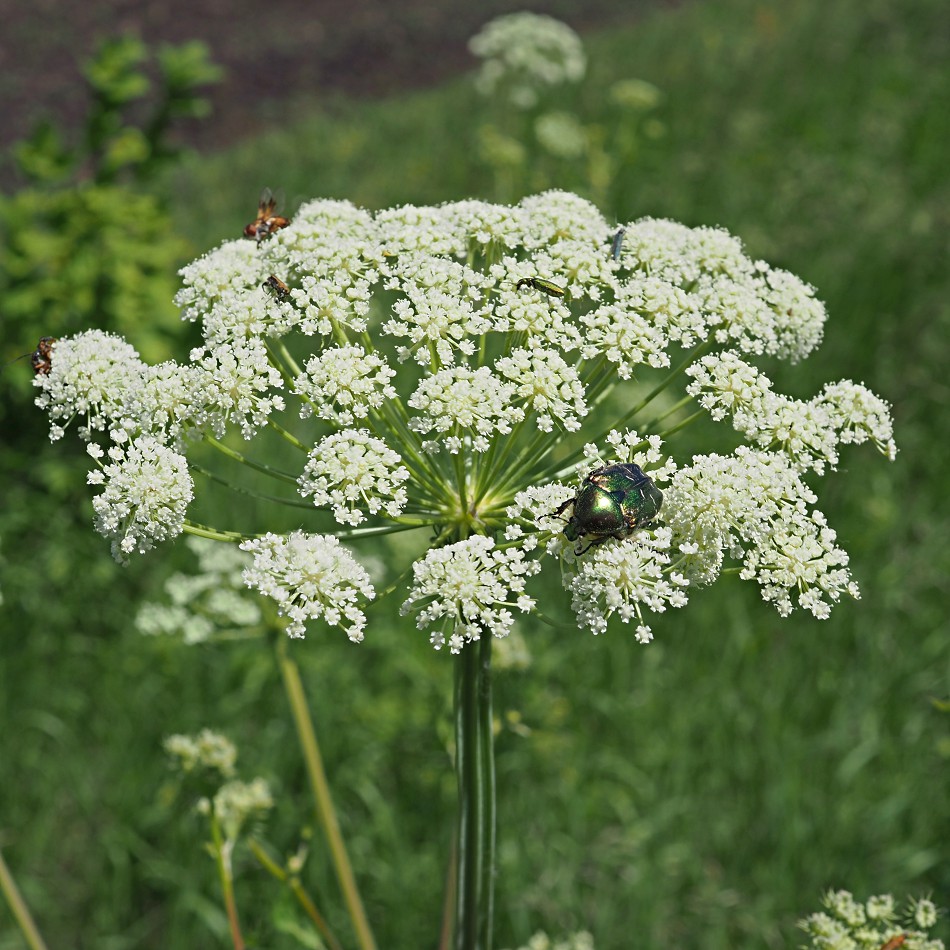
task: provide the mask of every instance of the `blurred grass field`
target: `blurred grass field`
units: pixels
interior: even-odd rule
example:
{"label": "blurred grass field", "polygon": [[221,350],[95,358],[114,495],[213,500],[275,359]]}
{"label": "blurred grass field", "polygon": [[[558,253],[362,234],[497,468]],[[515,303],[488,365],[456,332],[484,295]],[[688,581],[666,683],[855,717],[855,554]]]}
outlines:
{"label": "blurred grass field", "polygon": [[[798,947],[795,919],[815,909],[824,888],[931,895],[950,906],[950,718],[932,703],[950,696],[947,401],[950,358],[950,12],[943,0],[725,0],[671,8],[608,35],[585,36],[590,76],[561,103],[594,124],[612,120],[604,90],[614,80],[637,76],[664,92],[656,133],[610,184],[603,211],[620,221],[651,214],[724,227],[743,238],[750,251],[811,281],[831,314],[823,346],[804,365],[768,367],[779,388],[802,397],[837,377],[863,381],[893,403],[900,455],[890,466],[867,449],[851,451],[819,488],[821,505],[851,557],[863,600],[838,606],[829,621],[778,617],[750,585],[728,580],[694,596],[687,610],[656,618],[654,643],[642,648],[619,626],[600,638],[525,625],[531,666],[497,675],[499,816],[498,947],[516,946],[540,927],[554,935],[586,927],[600,950],[663,947],[703,950]],[[243,770],[272,780],[278,799],[268,837],[289,852],[308,805],[305,780],[277,672],[265,643],[186,648],[144,638],[131,627],[135,610],[186,557],[182,544],[120,570],[90,528],[90,507],[56,510],[43,503],[43,486],[84,475],[78,453],[47,443],[39,411],[24,410],[37,439],[31,465],[6,491],[0,584],[0,844],[51,947],[112,949],[228,946],[216,879],[183,803],[170,803],[160,739],[210,725],[237,741]],[[381,949],[435,947],[455,794],[449,754],[451,671],[448,656],[433,655],[424,636],[396,618],[393,598],[373,609],[366,643],[356,648],[337,633],[314,629],[298,647],[347,841]],[[496,195],[472,142],[491,112],[464,77],[436,90],[371,103],[337,100],[225,153],[186,160],[163,180],[176,228],[196,253],[240,232],[263,184],[283,188],[290,202],[327,195],[374,207]],[[239,875],[238,899],[254,946],[291,947],[291,907],[248,861]],[[318,834],[305,876],[334,926],[348,930]],[[0,950],[26,946],[0,906]],[[565,170],[554,185],[583,192],[587,184]]]}

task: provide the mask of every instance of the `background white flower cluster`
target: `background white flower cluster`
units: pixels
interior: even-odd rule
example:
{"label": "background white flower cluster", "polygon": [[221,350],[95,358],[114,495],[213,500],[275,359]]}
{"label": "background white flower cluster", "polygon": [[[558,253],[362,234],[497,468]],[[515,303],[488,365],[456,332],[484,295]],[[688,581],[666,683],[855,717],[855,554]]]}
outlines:
{"label": "background white flower cluster", "polygon": [[539,97],[546,89],[582,79],[586,69],[586,57],[580,37],[567,25],[551,17],[527,12],[520,12],[497,17],[489,22],[469,42],[470,51],[483,61],[476,80],[477,89],[485,96],[501,96],[518,109],[529,109],[537,103]]}

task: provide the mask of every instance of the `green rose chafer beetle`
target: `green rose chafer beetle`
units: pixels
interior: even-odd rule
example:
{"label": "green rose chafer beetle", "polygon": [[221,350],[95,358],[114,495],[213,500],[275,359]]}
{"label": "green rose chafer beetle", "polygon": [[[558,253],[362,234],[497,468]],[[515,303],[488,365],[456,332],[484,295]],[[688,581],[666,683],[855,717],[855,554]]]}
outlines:
{"label": "green rose chafer beetle", "polygon": [[564,531],[565,536],[572,542],[584,538],[591,538],[587,546],[574,552],[579,555],[610,538],[624,540],[639,529],[653,526],[663,500],[663,494],[637,464],[619,463],[602,467],[591,472],[585,477],[575,496],[560,506],[555,513],[559,517],[572,505],[573,509]]}

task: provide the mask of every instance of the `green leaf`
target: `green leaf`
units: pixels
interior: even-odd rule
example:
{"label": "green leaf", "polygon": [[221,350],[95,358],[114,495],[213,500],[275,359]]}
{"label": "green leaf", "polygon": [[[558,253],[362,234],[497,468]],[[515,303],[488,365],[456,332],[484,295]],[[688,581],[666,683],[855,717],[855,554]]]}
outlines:
{"label": "green leaf", "polygon": [[146,45],[136,37],[127,36],[105,41],[84,69],[84,74],[93,89],[105,100],[114,104],[123,104],[145,95],[149,88],[149,80],[139,69],[147,57]]}

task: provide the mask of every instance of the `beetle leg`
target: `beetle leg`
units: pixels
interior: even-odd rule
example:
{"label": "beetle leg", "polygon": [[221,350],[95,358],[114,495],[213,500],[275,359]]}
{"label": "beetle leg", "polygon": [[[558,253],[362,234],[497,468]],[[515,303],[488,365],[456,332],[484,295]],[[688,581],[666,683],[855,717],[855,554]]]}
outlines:
{"label": "beetle leg", "polygon": [[596,537],[587,544],[588,545],[581,550],[574,549],[575,556],[579,556],[585,553],[593,547],[601,545],[610,538],[614,538],[620,540],[624,540],[623,536],[616,535],[605,535]]}

